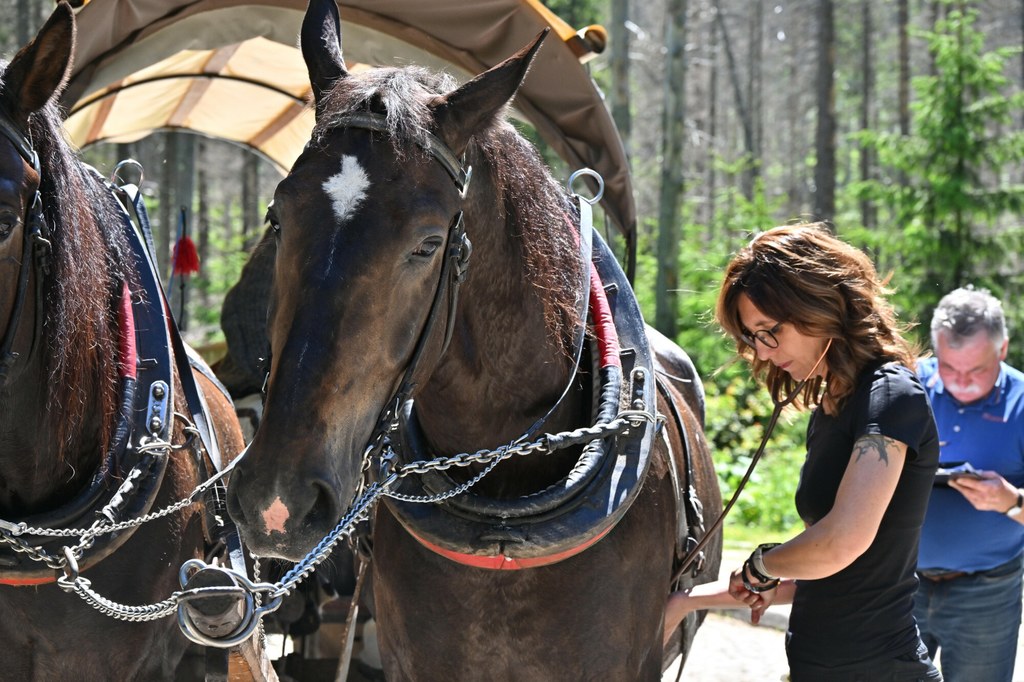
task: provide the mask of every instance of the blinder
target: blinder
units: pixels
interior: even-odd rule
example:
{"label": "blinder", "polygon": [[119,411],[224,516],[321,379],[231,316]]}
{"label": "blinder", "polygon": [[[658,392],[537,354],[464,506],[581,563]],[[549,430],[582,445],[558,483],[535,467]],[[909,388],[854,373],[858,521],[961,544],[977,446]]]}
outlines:
{"label": "blinder", "polygon": [[[31,260],[35,271],[36,295],[35,327],[28,355],[33,353],[42,336],[43,315],[40,309],[42,299],[44,279],[50,272],[49,259],[51,247],[43,214],[41,191],[37,188],[26,218],[22,257],[14,303],[0,346],[0,389],[5,385],[11,371],[20,354],[12,349],[23,312],[29,281],[30,269],[24,265]],[[30,141],[10,119],[7,113],[0,108],[0,131],[13,145],[25,161],[32,166],[38,177],[42,177],[40,160]]]}

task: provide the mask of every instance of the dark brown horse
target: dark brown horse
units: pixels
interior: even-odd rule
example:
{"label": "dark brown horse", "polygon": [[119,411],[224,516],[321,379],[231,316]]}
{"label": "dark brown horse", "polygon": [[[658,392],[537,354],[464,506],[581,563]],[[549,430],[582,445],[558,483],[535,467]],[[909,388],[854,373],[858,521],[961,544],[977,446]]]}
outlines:
{"label": "dark brown horse", "polygon": [[[186,497],[203,478],[217,447],[184,425],[211,423],[225,461],[242,449],[241,433],[230,402],[201,372],[194,378],[210,408],[207,421],[196,416],[187,391],[178,368],[191,372],[188,361],[175,349],[173,323],[165,323],[163,304],[142,245],[113,191],[95,172],[80,163],[65,143],[54,101],[69,71],[74,42],[74,17],[67,5],[61,3],[35,39],[0,69],[0,519],[0,641],[4,642],[0,678],[11,680],[191,680],[180,667],[189,644],[171,617],[142,622],[112,618],[61,587],[85,586],[122,607],[154,605],[178,590],[178,570],[186,559],[203,557],[209,544],[204,532],[213,530],[201,507],[194,505],[135,527],[130,522]],[[84,542],[79,534],[53,538],[52,529],[88,529],[96,524],[130,523],[113,533],[102,532]]]}
{"label": "dark brown horse", "polygon": [[[598,237],[592,273],[581,257],[580,236],[589,237],[584,208],[555,183],[531,146],[502,118],[541,40],[464,85],[414,67],[348,73],[341,55],[339,17],[333,0],[311,1],[300,38],[315,97],[316,125],[311,141],[277,190],[269,217],[279,239],[268,327],[272,359],[263,422],[229,486],[229,508],[251,550],[260,555],[299,560],[336,526],[368,478],[389,489],[372,522],[373,595],[386,676],[392,680],[655,680],[661,675],[663,606],[686,541],[701,535],[700,503],[709,511],[721,508],[717,482],[701,431],[702,391],[686,355],[659,335],[648,341],[629,286]],[[574,429],[611,421],[635,407],[627,429],[602,439]],[[718,573],[720,538],[685,581],[707,581]],[[594,324],[575,372],[588,279]],[[673,654],[686,649],[698,623],[694,616],[673,641]],[[654,381],[654,366],[675,379]]]}

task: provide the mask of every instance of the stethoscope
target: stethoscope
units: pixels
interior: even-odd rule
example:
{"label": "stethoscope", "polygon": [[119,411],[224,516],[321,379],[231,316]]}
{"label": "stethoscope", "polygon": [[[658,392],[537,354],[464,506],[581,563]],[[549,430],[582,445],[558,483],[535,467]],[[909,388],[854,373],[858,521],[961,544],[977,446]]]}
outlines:
{"label": "stethoscope", "polygon": [[778,400],[773,393],[772,398],[774,408],[759,445],[752,458],[744,475],[731,498],[724,508],[721,514],[692,550],[685,556],[680,567],[674,576],[671,584],[676,584],[702,550],[721,527],[726,517],[739,498],[740,494],[749,480],[758,462],[764,451],[783,409],[791,404],[798,396],[821,364],[831,346],[833,339],[829,338],[825,348],[806,377],[795,386],[783,400]]}

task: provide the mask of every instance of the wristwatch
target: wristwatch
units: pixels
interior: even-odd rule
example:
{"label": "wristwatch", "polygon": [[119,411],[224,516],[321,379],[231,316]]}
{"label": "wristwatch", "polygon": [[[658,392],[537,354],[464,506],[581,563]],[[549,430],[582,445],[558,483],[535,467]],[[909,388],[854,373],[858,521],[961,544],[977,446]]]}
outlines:
{"label": "wristwatch", "polygon": [[1015,504],[1008,510],[1004,513],[1007,517],[1014,518],[1021,514],[1024,509],[1024,492],[1019,489],[1017,491],[1017,499]]}

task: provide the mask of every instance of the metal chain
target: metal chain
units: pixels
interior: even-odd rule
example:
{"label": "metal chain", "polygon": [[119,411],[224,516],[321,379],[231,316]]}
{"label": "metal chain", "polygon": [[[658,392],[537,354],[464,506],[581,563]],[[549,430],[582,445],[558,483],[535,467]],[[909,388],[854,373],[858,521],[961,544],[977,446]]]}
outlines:
{"label": "metal chain", "polygon": [[435,470],[446,470],[454,466],[461,467],[498,461],[514,456],[534,454],[549,454],[555,450],[570,446],[621,434],[629,428],[640,425],[643,421],[657,422],[657,416],[645,410],[627,410],[619,413],[617,417],[609,422],[604,422],[555,435],[546,435],[533,442],[504,446],[491,450],[483,450],[430,460],[420,460],[401,466],[396,472],[401,479],[413,473],[420,474]]}
{"label": "metal chain", "polygon": [[[279,587],[271,595],[275,597],[285,597],[321,562],[328,556],[336,543],[353,532],[356,524],[367,518],[373,506],[382,495],[410,501],[426,503],[443,500],[461,493],[480,480],[501,461],[515,455],[538,453],[547,454],[557,449],[577,443],[579,438],[587,442],[619,434],[646,421],[657,422],[659,416],[644,409],[623,410],[611,421],[560,433],[555,436],[547,435],[533,442],[472,453],[419,461],[402,466],[396,472],[388,472],[386,468],[382,474],[383,481],[370,483],[333,530],[279,581]],[[405,496],[390,489],[401,479],[414,473],[446,470],[454,466],[464,467],[476,463],[487,464],[486,469],[469,481],[449,491],[431,496]]]}
{"label": "metal chain", "polygon": [[[646,421],[656,422],[660,417],[644,409],[624,410],[612,421],[554,435],[547,435],[533,442],[449,457],[418,461],[399,467],[396,472],[384,472],[383,480],[367,485],[334,529],[275,584],[253,583],[241,576],[234,587],[195,588],[177,591],[163,601],[149,605],[136,606],[120,604],[106,598],[92,590],[90,582],[77,574],[77,565],[70,549],[65,547],[65,559],[55,567],[65,570],[65,575],[57,580],[64,591],[73,592],[98,611],[116,619],[136,622],[155,620],[173,614],[180,604],[204,595],[249,592],[258,603],[265,591],[269,602],[254,611],[254,627],[262,628],[262,617],[278,609],[282,601],[326,559],[339,541],[352,535],[357,524],[368,519],[374,506],[383,495],[424,503],[436,501],[460,494],[479,481],[501,461],[515,455],[552,452],[563,447],[617,435]],[[391,489],[400,479],[412,474],[468,466],[475,463],[486,464],[486,468],[469,481],[449,491],[431,496],[403,496]],[[172,507],[191,501],[227,473],[240,458],[200,486],[187,498]],[[5,531],[1,531],[6,542],[9,538],[21,542]],[[164,511],[146,516],[153,517],[164,515]],[[369,455],[374,449],[368,447],[364,454]]]}
{"label": "metal chain", "polygon": [[464,493],[476,484],[492,470],[499,463],[510,456],[510,453],[497,457],[492,461],[479,473],[471,479],[460,485],[445,492],[439,493],[432,495],[409,495],[392,491],[385,493],[392,498],[401,501],[416,503],[428,503],[441,502]]}
{"label": "metal chain", "polygon": [[114,619],[131,622],[146,622],[161,619],[175,612],[182,593],[176,592],[167,599],[151,605],[134,606],[121,604],[107,599],[93,590],[89,580],[78,576],[71,577],[63,576],[57,580],[59,586],[66,591],[75,593],[96,610]]}
{"label": "metal chain", "polygon": [[[66,569],[68,562],[66,556],[69,548],[75,560],[81,559],[85,552],[95,544],[96,538],[102,535],[130,529],[175,513],[196,503],[197,498],[219,482],[233,467],[237,458],[231,464],[198,485],[188,496],[157,511],[148,513],[135,518],[117,522],[98,520],[86,528],[46,528],[29,526],[23,522],[15,523],[0,519],[0,542],[56,571]],[[188,438],[180,446],[158,439],[143,439],[137,448],[142,455],[152,452],[159,456],[167,456],[172,452],[193,448],[199,433],[190,420],[179,413],[174,414],[186,423],[183,431]],[[56,556],[33,546],[21,539],[21,535],[58,538],[79,537],[80,541],[76,546],[64,548],[65,557]],[[128,493],[142,473],[138,465],[130,471],[112,499],[100,512],[107,519],[112,519],[118,510],[113,500],[124,500],[122,493]]]}

